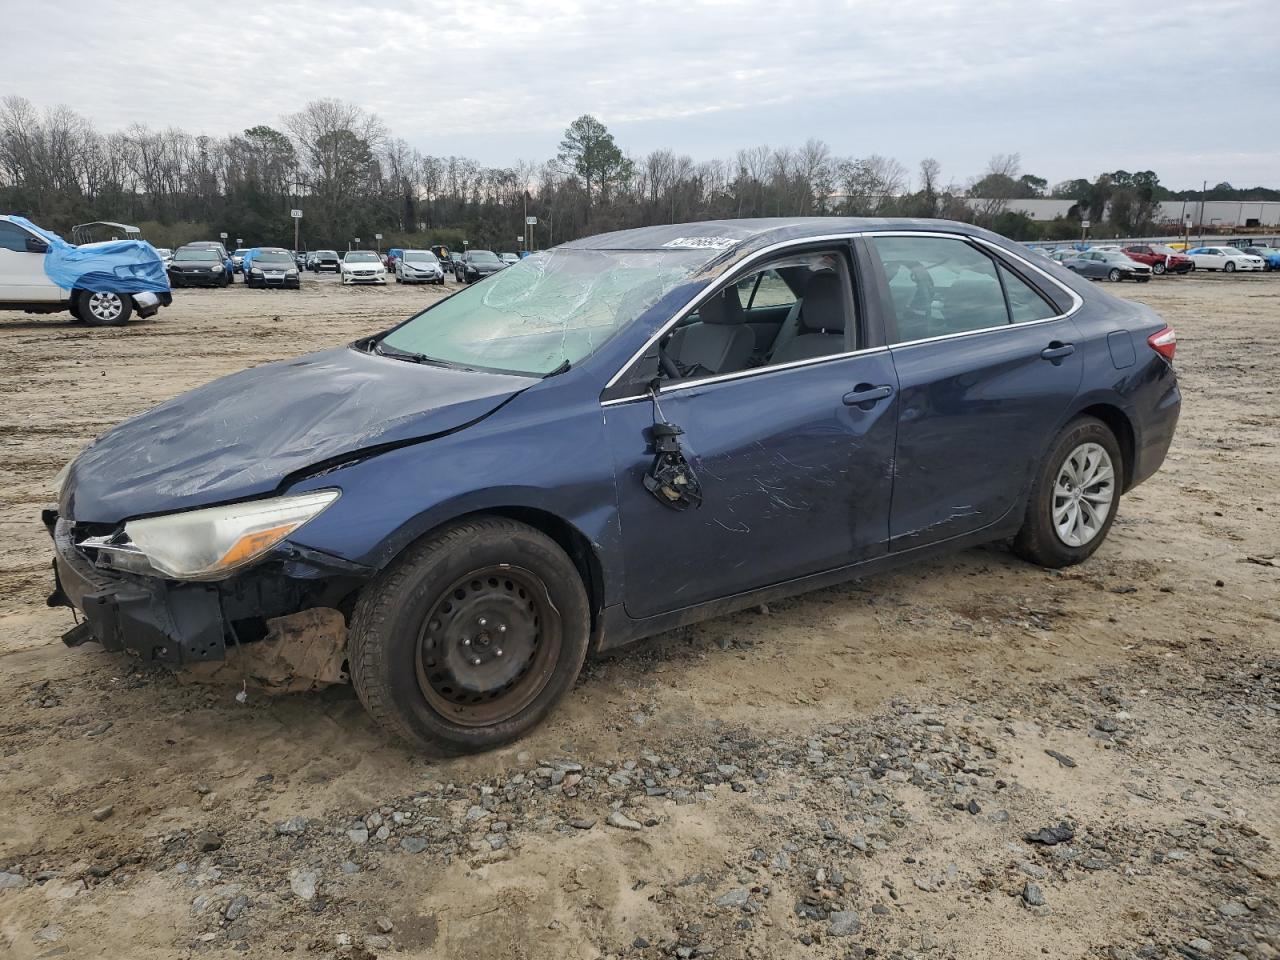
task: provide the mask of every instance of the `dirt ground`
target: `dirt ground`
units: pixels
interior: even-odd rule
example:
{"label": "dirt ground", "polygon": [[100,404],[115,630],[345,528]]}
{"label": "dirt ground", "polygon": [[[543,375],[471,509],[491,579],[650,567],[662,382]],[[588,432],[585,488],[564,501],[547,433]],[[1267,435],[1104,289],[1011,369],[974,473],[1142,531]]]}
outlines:
{"label": "dirt ground", "polygon": [[0,944],[3,957],[382,956],[473,958],[717,957],[1280,958],[1280,463],[1280,276],[1196,276],[1113,290],[1156,307],[1178,329],[1183,418],[1165,469],[1124,500],[1108,541],[1086,565],[1052,574],[992,546],[706,623],[589,664],[574,694],[537,733],[508,749],[467,760],[419,757],[382,738],[348,688],[275,700],[183,684],[92,646],[64,648],[69,611],[48,609],[50,543],[37,519],[57,469],[97,433],[169,396],[246,366],[337,344],[387,325],[439,294],[434,288],[348,289],[308,278],[302,291],[183,290],[158,318],[119,329],[83,329],[58,318],[0,314]]}

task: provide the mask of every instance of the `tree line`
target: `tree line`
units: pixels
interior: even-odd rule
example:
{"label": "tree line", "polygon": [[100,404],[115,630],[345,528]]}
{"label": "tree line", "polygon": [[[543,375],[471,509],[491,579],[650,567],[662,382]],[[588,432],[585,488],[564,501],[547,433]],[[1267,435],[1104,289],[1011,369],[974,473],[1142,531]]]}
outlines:
{"label": "tree line", "polygon": [[[224,138],[138,125],[102,133],[89,120],[64,106],[40,110],[21,97],[0,99],[0,208],[64,233],[75,223],[101,219],[137,223],[157,246],[217,237],[222,230],[249,243],[293,246],[292,208],[302,208],[301,245],[308,248],[372,246],[376,232],[384,235],[382,246],[443,243],[451,247],[540,248],[597,232],[660,223],[726,218],[815,215],[940,217],[980,223],[1016,239],[1068,239],[1078,235],[1082,216],[1101,228],[1105,212],[1115,233],[1137,234],[1151,228],[1159,200],[1183,197],[1164,188],[1153,171],[1120,171],[1054,184],[1021,170],[1018,154],[998,155],[973,182],[945,181],[938,161],[924,158],[913,171],[886,156],[843,157],[816,138],[797,148],[747,147],[726,158],[699,161],[667,148],[632,158],[598,119],[586,114],[569,125],[554,159],[491,168],[466,157],[426,155],[392,134],[377,116],[354,104],[329,99],[313,101],[275,126],[258,125]],[[1009,209],[1014,200],[1049,196],[1072,201],[1066,217],[1039,224]],[[1223,182],[1206,194],[1207,199],[1280,199],[1280,191],[1257,188],[1243,192]],[[539,219],[523,243],[526,216]]]}

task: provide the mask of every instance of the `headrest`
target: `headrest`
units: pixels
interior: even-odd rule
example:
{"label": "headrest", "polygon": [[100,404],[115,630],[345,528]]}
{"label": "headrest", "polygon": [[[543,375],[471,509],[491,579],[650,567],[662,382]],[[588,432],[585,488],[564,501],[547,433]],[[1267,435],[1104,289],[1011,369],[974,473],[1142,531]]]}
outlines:
{"label": "headrest", "polygon": [[736,324],[744,322],[745,316],[739,298],[736,286],[730,286],[719,292],[700,304],[698,311],[700,321],[705,324]]}
{"label": "headrest", "polygon": [[843,333],[845,317],[843,297],[839,277],[834,271],[822,271],[814,275],[809,281],[805,289],[800,315],[800,328],[808,332],[825,331],[829,333]]}

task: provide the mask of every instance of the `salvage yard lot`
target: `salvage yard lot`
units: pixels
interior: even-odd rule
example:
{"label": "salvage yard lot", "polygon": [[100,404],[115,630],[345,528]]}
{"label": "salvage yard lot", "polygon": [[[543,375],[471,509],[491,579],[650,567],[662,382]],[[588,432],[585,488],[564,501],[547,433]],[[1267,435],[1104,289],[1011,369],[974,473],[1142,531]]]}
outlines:
{"label": "salvage yard lot", "polygon": [[989,547],[699,625],[590,664],[566,703],[525,741],[479,758],[417,757],[381,737],[349,689],[237,704],[233,690],[187,686],[90,645],[69,651],[57,641],[71,615],[47,608],[49,542],[37,519],[55,472],[97,432],[166,398],[240,368],[346,342],[392,323],[443,293],[435,287],[347,288],[306,277],[301,291],[183,290],[156,319],[115,330],[72,327],[61,316],[0,319],[0,806],[0,955],[157,957],[278,954],[447,957],[868,957],[1190,957],[1280,957],[1280,360],[1280,276],[1194,276],[1108,290],[1152,305],[1178,330],[1183,419],[1164,469],[1124,501],[1109,539],[1085,565],[1049,573]]}

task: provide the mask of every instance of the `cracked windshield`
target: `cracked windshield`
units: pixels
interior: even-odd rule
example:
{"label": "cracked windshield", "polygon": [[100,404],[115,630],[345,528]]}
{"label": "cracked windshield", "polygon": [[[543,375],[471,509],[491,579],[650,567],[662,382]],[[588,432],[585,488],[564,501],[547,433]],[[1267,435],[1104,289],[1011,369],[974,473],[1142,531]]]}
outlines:
{"label": "cracked windshield", "polygon": [[433,306],[384,337],[380,345],[445,364],[542,376],[582,360],[695,272],[707,258],[706,251],[557,250],[527,258]]}

